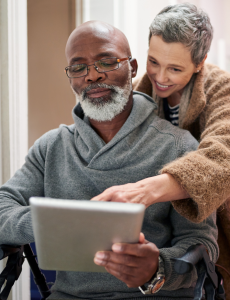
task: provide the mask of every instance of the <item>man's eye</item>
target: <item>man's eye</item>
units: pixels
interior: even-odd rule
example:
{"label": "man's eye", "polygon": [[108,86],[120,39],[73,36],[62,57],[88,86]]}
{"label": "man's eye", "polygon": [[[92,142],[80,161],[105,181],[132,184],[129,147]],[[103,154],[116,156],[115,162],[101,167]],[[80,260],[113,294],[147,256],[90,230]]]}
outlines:
{"label": "man's eye", "polygon": [[100,61],[99,64],[100,66],[105,68],[112,67],[116,65],[116,62],[106,61],[108,62],[102,61]]}
{"label": "man's eye", "polygon": [[101,65],[104,66],[108,66],[112,65],[112,63],[102,62],[101,61]]}
{"label": "man's eye", "polygon": [[72,66],[71,68],[71,72],[78,73],[84,71],[86,67],[85,65],[75,65],[77,66]]}

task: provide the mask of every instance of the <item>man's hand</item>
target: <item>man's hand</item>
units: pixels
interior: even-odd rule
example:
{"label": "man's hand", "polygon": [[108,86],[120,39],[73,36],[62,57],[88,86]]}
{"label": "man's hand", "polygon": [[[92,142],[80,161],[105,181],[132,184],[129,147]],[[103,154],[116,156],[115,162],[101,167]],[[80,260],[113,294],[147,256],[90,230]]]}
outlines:
{"label": "man's hand", "polygon": [[158,265],[159,250],[156,245],[145,240],[143,233],[140,233],[139,243],[135,244],[116,243],[112,247],[112,251],[101,251],[97,252],[95,256],[94,261],[97,265],[104,266],[106,270],[117,278],[125,283],[129,287],[137,287],[142,285],[149,281],[156,271],[157,271]]}
{"label": "man's hand", "polygon": [[160,202],[164,202],[183,199],[189,198],[189,195],[169,173],[160,175],[144,179],[135,183],[131,183],[123,185],[115,186],[111,187],[107,189],[102,193],[95,197],[90,200],[95,201],[107,201],[118,202],[135,203],[139,203],[144,204],[146,208],[152,204]]}

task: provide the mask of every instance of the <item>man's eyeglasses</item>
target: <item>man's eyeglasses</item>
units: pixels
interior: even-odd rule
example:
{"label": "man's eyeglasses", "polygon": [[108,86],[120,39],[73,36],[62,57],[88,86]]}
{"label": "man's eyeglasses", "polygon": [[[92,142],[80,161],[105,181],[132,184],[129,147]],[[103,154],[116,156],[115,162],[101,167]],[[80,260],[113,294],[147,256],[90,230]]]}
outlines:
{"label": "man's eyeglasses", "polygon": [[94,65],[94,67],[98,73],[100,73],[109,72],[119,68],[119,63],[122,61],[131,60],[131,57],[128,57],[119,59],[115,57],[110,58],[102,59],[101,60],[94,62],[95,63],[90,65],[82,64],[78,64],[66,67],[65,69],[66,75],[70,78],[76,78],[85,76],[88,74],[89,68],[87,67]]}

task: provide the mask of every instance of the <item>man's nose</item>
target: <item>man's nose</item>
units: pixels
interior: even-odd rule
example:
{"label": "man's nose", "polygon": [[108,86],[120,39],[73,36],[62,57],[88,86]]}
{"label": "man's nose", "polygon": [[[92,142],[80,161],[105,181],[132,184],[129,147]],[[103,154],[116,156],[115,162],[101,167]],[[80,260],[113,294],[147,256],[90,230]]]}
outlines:
{"label": "man's nose", "polygon": [[105,79],[105,75],[104,73],[100,73],[97,71],[95,66],[93,65],[89,66],[88,67],[88,73],[85,77],[85,81],[89,83],[90,82],[94,82],[103,81]]}

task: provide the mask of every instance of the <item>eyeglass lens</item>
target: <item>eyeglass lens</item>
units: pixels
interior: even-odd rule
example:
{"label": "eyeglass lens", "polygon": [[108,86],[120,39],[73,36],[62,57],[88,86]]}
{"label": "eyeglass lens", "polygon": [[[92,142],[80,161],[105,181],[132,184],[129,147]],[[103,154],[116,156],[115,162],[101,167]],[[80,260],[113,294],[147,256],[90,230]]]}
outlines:
{"label": "eyeglass lens", "polygon": [[[106,72],[117,69],[119,65],[118,61],[117,63],[117,58],[106,58],[108,59],[103,59],[95,62],[95,65],[98,72]],[[87,68],[88,68],[86,64],[79,64],[75,65],[68,67],[67,72],[68,77],[73,78],[73,77],[75,78],[87,75]]]}

